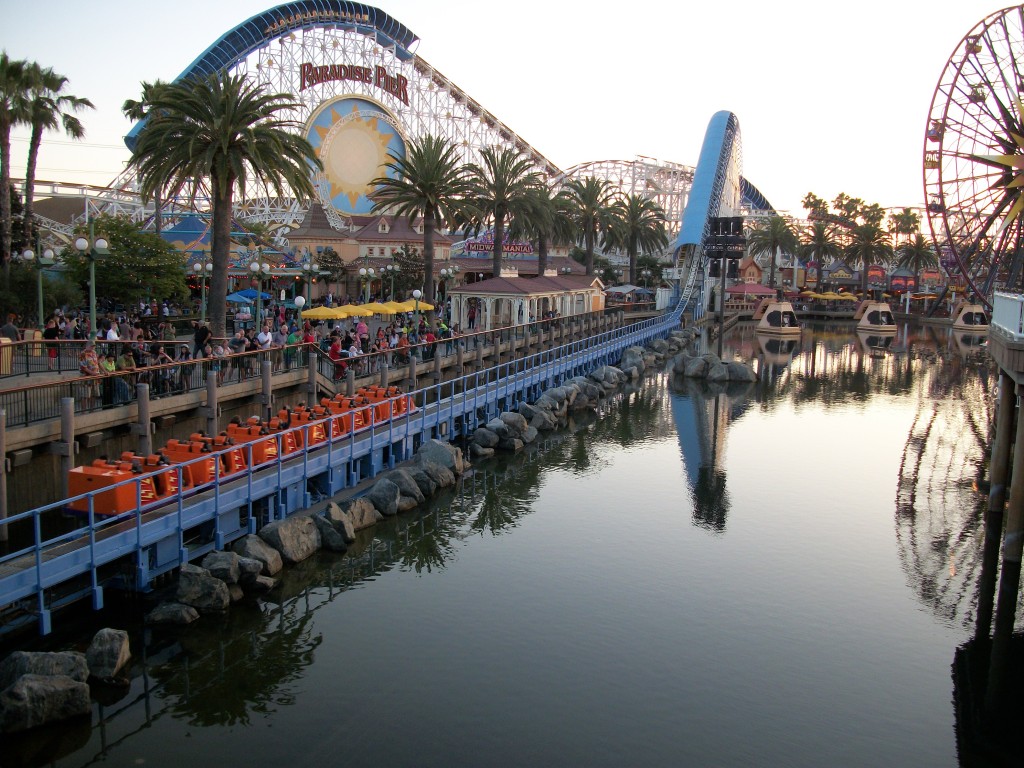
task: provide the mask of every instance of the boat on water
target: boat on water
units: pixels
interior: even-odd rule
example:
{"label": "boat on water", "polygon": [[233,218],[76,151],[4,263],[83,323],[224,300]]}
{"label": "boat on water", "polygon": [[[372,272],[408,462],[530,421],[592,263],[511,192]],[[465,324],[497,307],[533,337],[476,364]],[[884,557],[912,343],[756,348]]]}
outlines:
{"label": "boat on water", "polygon": [[756,337],[765,363],[776,366],[783,366],[789,364],[800,343],[799,338],[791,337],[784,337],[756,332]]}
{"label": "boat on water", "polygon": [[969,331],[957,330],[952,331],[952,337],[955,348],[960,355],[965,357],[983,350],[987,347],[988,338],[986,333],[980,332],[975,328]]}
{"label": "boat on water", "polygon": [[968,330],[975,334],[984,334],[989,332],[989,320],[984,308],[980,303],[959,302],[954,309],[952,315],[952,329],[957,330]]}
{"label": "boat on water", "polygon": [[752,319],[757,322],[756,332],[759,334],[790,337],[800,335],[801,327],[791,303],[781,299],[769,297],[762,300],[755,311]]}
{"label": "boat on water", "polygon": [[880,333],[870,330],[862,330],[858,327],[857,334],[858,340],[862,349],[869,357],[879,359],[884,357],[888,351],[889,352],[895,338],[895,334],[887,333]]}
{"label": "boat on water", "polygon": [[895,335],[898,330],[891,308],[888,303],[869,299],[860,302],[854,314],[854,320],[858,321],[857,329],[858,333],[863,332],[878,335]]}

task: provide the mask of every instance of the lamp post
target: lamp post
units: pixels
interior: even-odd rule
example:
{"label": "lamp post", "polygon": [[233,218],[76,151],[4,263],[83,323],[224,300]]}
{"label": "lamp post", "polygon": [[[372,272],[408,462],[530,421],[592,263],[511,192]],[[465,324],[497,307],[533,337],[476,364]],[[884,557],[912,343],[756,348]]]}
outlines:
{"label": "lamp post", "polygon": [[302,319],[302,310],[304,306],[305,302],[305,298],[300,295],[295,297],[294,303],[298,312],[299,318],[300,323]]}
{"label": "lamp post", "polygon": [[261,326],[262,322],[262,297],[263,279],[271,273],[271,264],[260,261],[261,254],[257,251],[257,257],[249,263],[249,268],[253,275],[257,280],[257,308],[255,322],[257,328]]}
{"label": "lamp post", "polygon": [[102,236],[96,237],[94,233],[93,224],[90,220],[88,237],[78,237],[75,241],[75,248],[89,260],[89,293],[90,315],[90,329],[89,338],[94,341],[97,335],[96,320],[95,263],[99,256],[108,254],[108,241]]}
{"label": "lamp post", "polygon": [[415,289],[412,293],[414,300],[415,326],[418,333],[419,321],[419,311],[418,304],[421,297],[422,293],[419,289]]}
{"label": "lamp post", "polygon": [[202,255],[200,261],[193,262],[191,266],[192,270],[199,279],[201,284],[201,305],[200,309],[201,317],[201,323],[205,324],[206,320],[206,305],[207,301],[206,294],[206,282],[208,277],[212,275],[213,265],[208,256]]}
{"label": "lamp post", "polygon": [[447,285],[447,281],[454,279],[461,269],[457,264],[440,270],[440,277],[442,292],[442,318],[445,318],[448,292]]}
{"label": "lamp post", "polygon": [[390,300],[393,301],[395,296],[394,291],[394,285],[395,275],[400,272],[400,267],[396,264],[392,263],[385,266],[384,271],[390,278]]}
{"label": "lamp post", "polygon": [[641,271],[641,276],[644,282],[644,287],[647,288],[649,280],[652,275],[652,273],[649,269],[645,269]]}
{"label": "lamp post", "polygon": [[712,219],[711,235],[705,246],[705,253],[711,261],[709,277],[720,277],[719,299],[719,320],[718,357],[722,358],[724,339],[725,307],[725,282],[727,270],[732,278],[736,277],[737,262],[744,254],[746,239],[743,233],[743,217],[720,217]]}
{"label": "lamp post", "polygon": [[41,250],[41,244],[40,239],[37,234],[37,250],[40,250],[38,261],[36,261],[36,253],[30,248],[26,248],[21,255],[21,260],[29,264],[33,264],[37,274],[37,290],[38,324],[41,330],[45,325],[43,296],[42,275],[43,267],[52,266],[54,262],[54,251],[50,248]]}
{"label": "lamp post", "polygon": [[312,301],[311,288],[311,283],[313,275],[319,274],[320,265],[316,261],[311,261],[309,252],[307,251],[307,257],[302,263],[301,268],[305,276],[306,284],[306,295],[311,304]]}
{"label": "lamp post", "polygon": [[375,277],[375,270],[371,267],[363,267],[359,269],[360,280],[364,283],[364,303],[369,303],[370,291],[370,285]]}

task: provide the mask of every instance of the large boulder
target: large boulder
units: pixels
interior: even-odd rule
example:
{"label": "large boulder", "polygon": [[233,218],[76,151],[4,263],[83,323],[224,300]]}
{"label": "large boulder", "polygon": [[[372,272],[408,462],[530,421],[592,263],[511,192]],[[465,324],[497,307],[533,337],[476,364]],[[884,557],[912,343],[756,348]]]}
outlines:
{"label": "large boulder", "polygon": [[[403,468],[398,468],[385,473],[382,477],[397,485],[403,498],[407,497],[413,500],[412,507],[422,503],[427,499],[425,495],[419,487],[409,471]],[[400,510],[405,502],[400,502]]]}
{"label": "large boulder", "polygon": [[239,578],[238,583],[244,586],[251,584],[263,571],[264,565],[262,562],[254,558],[238,557]]}
{"label": "large boulder", "polygon": [[512,412],[504,412],[499,415],[499,419],[517,434],[509,435],[512,437],[520,437],[528,426],[528,422],[524,416],[518,413]]}
{"label": "large boulder", "polygon": [[518,438],[513,438],[502,438],[499,442],[498,449],[505,451],[514,452],[521,450],[524,446],[524,441]]}
{"label": "large boulder", "polygon": [[234,552],[212,551],[201,561],[201,567],[205,568],[212,575],[228,584],[234,584],[239,582],[241,575],[239,563],[239,555]]}
{"label": "large boulder", "polygon": [[371,501],[365,498],[360,498],[351,501],[345,510],[345,514],[347,514],[351,520],[353,528],[356,532],[375,525],[384,518],[380,512],[376,509]]}
{"label": "large boulder", "polygon": [[471,459],[481,460],[490,458],[495,455],[495,448],[484,447],[474,442],[469,445],[469,451]]}
{"label": "large boulder", "polygon": [[706,378],[708,367],[707,361],[700,357],[694,358],[686,358],[684,362],[682,372],[684,376],[692,378]]}
{"label": "large boulder", "polygon": [[345,541],[347,544],[355,541],[355,528],[351,516],[345,511],[336,502],[329,502],[325,510],[325,515]]}
{"label": "large boulder", "polygon": [[317,514],[313,514],[312,518],[319,531],[323,549],[334,552],[343,552],[347,551],[347,543],[343,537],[327,518]]}
{"label": "large boulder", "polygon": [[529,444],[536,440],[538,436],[538,429],[530,425],[524,430],[522,437],[523,442]]}
{"label": "large boulder", "polygon": [[201,613],[212,613],[223,612],[227,610],[231,601],[227,584],[211,575],[201,567],[186,563],[181,566],[176,597],[177,601],[193,607]]}
{"label": "large boulder", "polygon": [[479,427],[474,432],[472,438],[472,443],[483,448],[494,448],[500,439],[498,434],[485,427]]}
{"label": "large boulder", "polygon": [[319,550],[321,543],[318,529],[313,521],[307,516],[294,516],[286,519],[275,521],[263,527],[259,532],[259,537],[280,553],[284,563],[295,564],[306,559]]}
{"label": "large boulder", "polygon": [[165,602],[158,605],[148,613],[145,620],[147,624],[156,625],[188,625],[199,618],[199,613],[191,606],[176,602]]}
{"label": "large boulder", "polygon": [[399,487],[389,480],[382,478],[376,482],[366,494],[365,498],[371,502],[376,510],[386,517],[398,514],[401,495]]}
{"label": "large boulder", "polygon": [[748,364],[737,361],[728,362],[729,380],[733,382],[755,382],[757,379],[755,372]]}
{"label": "large boulder", "polygon": [[456,482],[455,474],[450,468],[434,462],[426,460],[418,460],[418,466],[427,475],[437,488],[444,488],[453,486]]}
{"label": "large boulder", "polygon": [[88,716],[91,712],[90,690],[88,684],[63,675],[48,676],[31,674],[24,674],[0,694],[0,731],[9,733],[27,730],[45,724],[80,716]]}
{"label": "large boulder", "polygon": [[244,558],[256,559],[262,563],[262,576],[272,576],[282,569],[283,563],[280,553],[258,536],[250,534],[236,541],[232,546],[232,551]]}
{"label": "large boulder", "polygon": [[30,674],[45,676],[65,676],[84,683],[89,676],[89,668],[84,654],[77,652],[41,652],[15,651],[0,663],[0,690],[7,688],[23,675]]}
{"label": "large boulder", "polygon": [[104,680],[117,677],[129,661],[131,657],[128,632],[110,628],[105,628],[98,631],[92,640],[86,654],[86,658],[91,676]]}
{"label": "large boulder", "polygon": [[416,454],[417,462],[431,461],[449,469],[455,474],[462,474],[465,470],[464,460],[461,450],[457,447],[441,440],[431,439],[422,444]]}
{"label": "large boulder", "polygon": [[728,382],[729,378],[729,369],[727,364],[719,361],[709,367],[706,377],[709,382],[718,383]]}

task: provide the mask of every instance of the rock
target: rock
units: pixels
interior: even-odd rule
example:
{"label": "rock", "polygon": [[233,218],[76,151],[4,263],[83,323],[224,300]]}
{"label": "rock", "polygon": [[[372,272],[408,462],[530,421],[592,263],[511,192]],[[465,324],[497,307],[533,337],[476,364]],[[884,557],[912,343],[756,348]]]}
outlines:
{"label": "rock", "polygon": [[47,723],[60,721],[79,716],[87,716],[91,713],[90,690],[88,684],[63,675],[48,676],[25,674],[0,694],[0,731],[9,733],[27,730]]}
{"label": "rock", "polygon": [[295,564],[306,559],[315,553],[321,546],[319,532],[314,522],[307,516],[294,516],[286,519],[272,522],[262,528],[259,532],[259,537],[280,553],[284,562],[288,564]]}
{"label": "rock", "polygon": [[498,448],[500,450],[513,452],[521,450],[524,446],[524,442],[518,438],[503,438],[499,441]]}
{"label": "rock", "polygon": [[455,474],[461,474],[465,471],[464,461],[461,451],[458,447],[436,439],[432,439],[423,443],[417,452],[416,457],[417,461],[432,461],[450,470]]}
{"label": "rock", "polygon": [[263,563],[254,558],[238,557],[238,563],[240,574],[238,584],[246,585],[252,582],[263,570]]}
{"label": "rock", "polygon": [[198,619],[199,614],[194,607],[177,602],[166,602],[160,604],[146,615],[146,623],[153,625],[187,625]]}
{"label": "rock", "polygon": [[669,345],[667,341],[663,339],[656,338],[650,342],[649,346],[652,351],[663,355],[669,349]]}
{"label": "rock", "polygon": [[[632,346],[623,350],[619,364],[624,373],[628,373],[632,370],[636,371],[636,375],[642,375],[646,367],[644,360],[644,350],[640,347]],[[634,373],[629,376],[635,377]]]}
{"label": "rock", "polygon": [[717,362],[709,367],[706,378],[710,382],[721,383],[729,380],[729,368],[725,363]]}
{"label": "rock", "polygon": [[485,459],[493,457],[495,453],[495,448],[483,447],[475,442],[470,444],[470,448],[469,449],[471,458],[476,459]]}
{"label": "rock", "polygon": [[386,517],[395,515],[398,511],[398,506],[401,494],[397,485],[386,479],[379,479],[371,488],[364,497],[371,502],[376,510]]}
{"label": "rock", "polygon": [[742,362],[734,361],[727,364],[729,376],[729,381],[736,382],[755,382],[757,379],[756,374],[750,366]]}
{"label": "rock", "polygon": [[256,578],[250,587],[253,591],[260,592],[267,592],[272,590],[277,585],[277,581],[275,579],[261,575]]}
{"label": "rock", "polygon": [[500,438],[496,433],[485,427],[479,427],[474,432],[472,438],[473,444],[477,445],[483,448],[492,448],[496,446]]}
{"label": "rock", "polygon": [[538,435],[538,431],[535,427],[531,426],[527,426],[523,433],[523,442],[527,444],[531,443],[537,439]]}
{"label": "rock", "polygon": [[518,413],[524,417],[529,424],[538,414],[543,413],[543,410],[535,406],[525,402],[521,402],[518,408]]}
{"label": "rock", "polygon": [[415,467],[409,470],[411,475],[426,497],[432,497],[438,491],[438,486],[435,480],[420,467]]}
{"label": "rock", "polygon": [[239,556],[234,552],[212,551],[201,561],[201,567],[205,568],[213,576],[220,579],[228,584],[238,583],[241,574],[238,562]]}
{"label": "rock", "polygon": [[245,595],[244,591],[241,585],[237,583],[227,585],[229,596],[232,603],[241,601]]}
{"label": "rock", "polygon": [[0,663],[0,690],[7,688],[23,675],[32,674],[43,676],[65,676],[84,683],[90,674],[85,655],[78,652],[39,652],[15,651]]}
{"label": "rock", "polygon": [[283,565],[280,553],[257,535],[248,535],[234,542],[232,546],[232,551],[244,558],[256,559],[262,563],[262,574],[266,576],[272,576],[281,570]]}
{"label": "rock", "polygon": [[707,362],[702,358],[688,358],[685,362],[684,367],[682,372],[684,376],[692,378],[704,378],[707,373]]}
{"label": "rock", "polygon": [[311,515],[312,519],[319,530],[321,541],[323,548],[333,552],[343,552],[347,551],[347,543],[343,537],[332,523],[326,517],[319,515]]}
{"label": "rock", "polygon": [[124,631],[110,628],[105,628],[98,631],[92,640],[86,654],[86,659],[91,676],[102,679],[116,678],[131,658],[128,633]]}
{"label": "rock", "polygon": [[385,473],[383,477],[397,485],[403,497],[410,497],[413,501],[413,506],[424,502],[426,499],[425,495],[419,487],[409,471],[403,468],[398,468]]}
{"label": "rock", "polygon": [[525,417],[518,413],[510,412],[504,412],[499,415],[499,419],[518,434],[513,436],[521,436],[524,431],[528,427],[528,423]]}
{"label": "rock", "polygon": [[557,427],[558,421],[552,414],[544,412],[538,412],[530,423],[530,427],[534,428],[541,431],[548,431]]}
{"label": "rock", "polygon": [[350,519],[354,531],[358,531],[376,525],[383,517],[369,500],[365,498],[359,498],[350,502],[345,513]]}
{"label": "rock", "polygon": [[230,595],[226,584],[222,581],[213,577],[204,568],[187,563],[181,566],[176,597],[177,601],[194,607],[201,613],[226,611],[230,604]]}
{"label": "rock", "polygon": [[449,468],[427,460],[419,461],[419,466],[430,478],[438,488],[446,488],[454,485],[456,481],[455,476]]}

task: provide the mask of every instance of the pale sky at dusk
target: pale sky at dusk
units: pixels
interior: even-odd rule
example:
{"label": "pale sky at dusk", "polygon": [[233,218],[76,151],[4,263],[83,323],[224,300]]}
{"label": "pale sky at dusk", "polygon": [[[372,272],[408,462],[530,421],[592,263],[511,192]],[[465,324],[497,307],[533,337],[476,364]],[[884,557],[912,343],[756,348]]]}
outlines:
{"label": "pale sky at dusk", "polygon": [[[950,54],[972,26],[1004,5],[981,1],[865,0],[856,3],[794,2],[671,3],[667,2],[551,2],[483,3],[476,0],[391,0],[375,4],[419,35],[418,53],[562,169],[587,161],[645,156],[695,165],[709,118],[721,108],[738,114],[743,138],[744,173],[777,208],[802,216],[801,199],[808,190],[831,200],[839,191],[887,206],[923,204],[921,161],[925,123],[935,84]],[[90,98],[98,108],[83,115],[88,137],[79,147],[56,133],[47,135],[37,176],[41,179],[106,185],[117,175],[129,155],[121,139],[131,126],[119,113],[123,100],[138,97],[140,80],[172,79],[225,31],[275,4],[266,0],[146,2],[49,0],[41,4],[0,0],[0,44],[13,58],[31,58],[69,77],[71,93]],[[12,146],[13,175],[23,177],[28,134],[19,131]]]}

